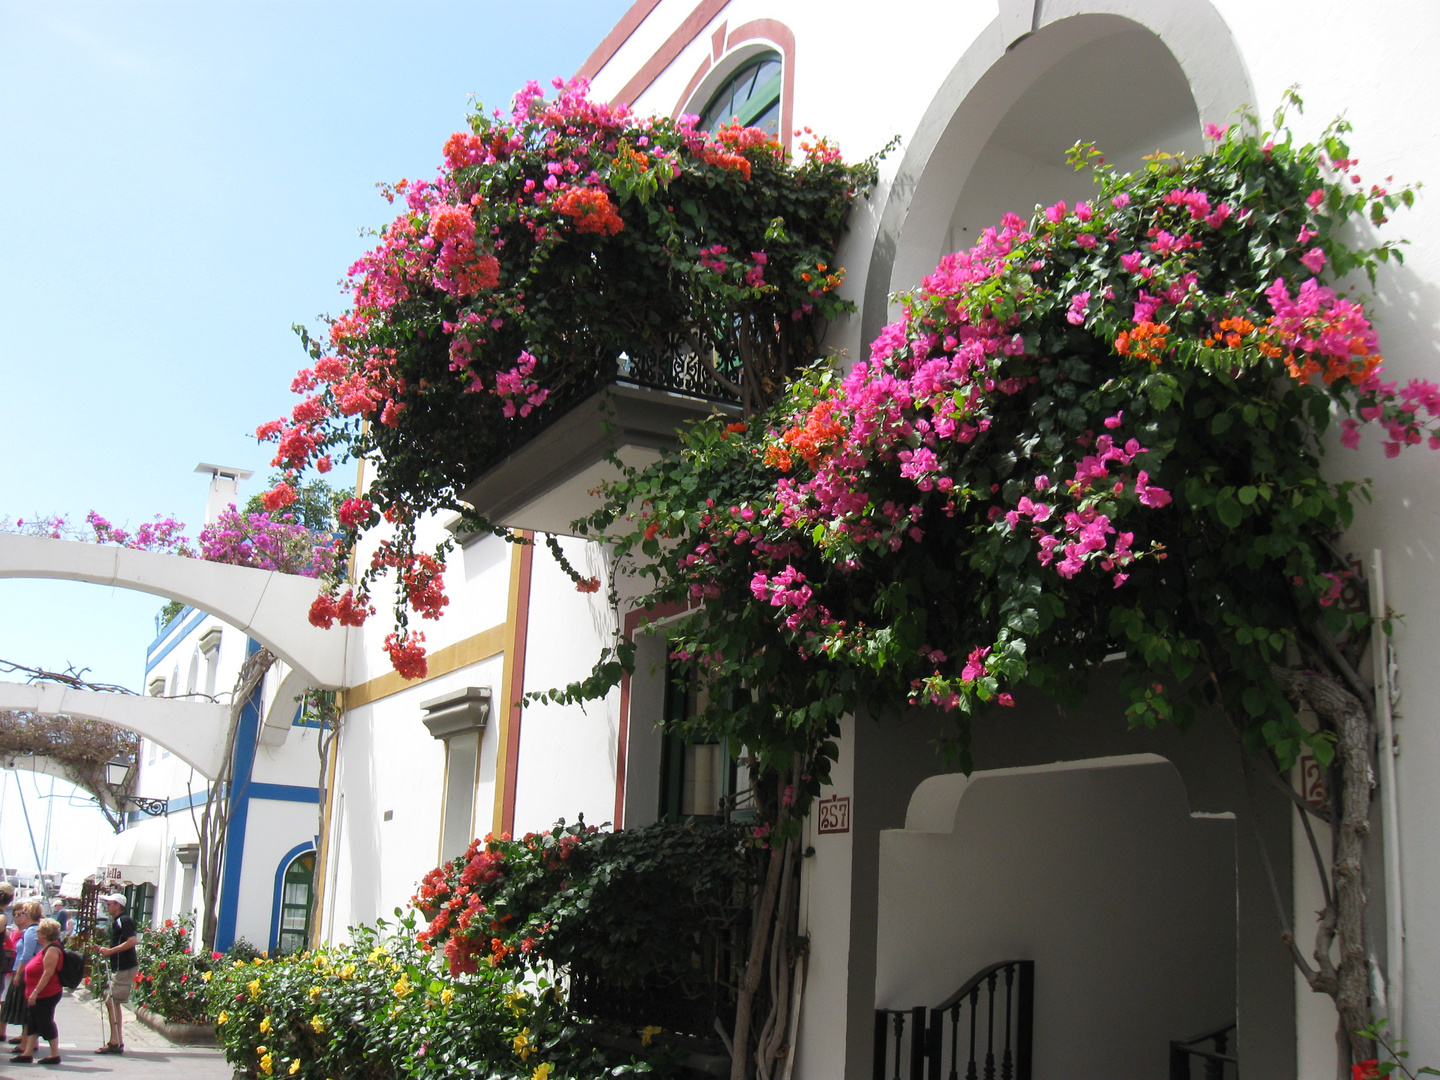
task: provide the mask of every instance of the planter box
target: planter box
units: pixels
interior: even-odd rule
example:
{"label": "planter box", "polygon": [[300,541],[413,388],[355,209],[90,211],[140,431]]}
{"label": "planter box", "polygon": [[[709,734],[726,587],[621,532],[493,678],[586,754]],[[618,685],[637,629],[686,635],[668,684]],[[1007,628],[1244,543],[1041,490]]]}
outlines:
{"label": "planter box", "polygon": [[140,1007],[134,1011],[137,1019],[172,1042],[179,1044],[213,1046],[217,1044],[214,1026],[209,1024],[171,1023],[148,1008]]}

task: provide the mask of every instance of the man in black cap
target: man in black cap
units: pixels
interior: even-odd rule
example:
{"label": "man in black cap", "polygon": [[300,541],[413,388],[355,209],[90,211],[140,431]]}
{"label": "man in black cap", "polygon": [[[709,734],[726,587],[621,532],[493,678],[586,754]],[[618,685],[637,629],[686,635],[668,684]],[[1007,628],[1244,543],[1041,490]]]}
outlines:
{"label": "man in black cap", "polygon": [[110,1027],[110,1040],[94,1052],[98,1054],[120,1054],[124,1051],[121,1004],[129,999],[138,963],[136,948],[138,938],[134,920],[125,913],[126,901],[122,893],[113,893],[101,897],[111,918],[111,945],[97,949],[100,955],[110,958],[112,973],[105,1000]]}

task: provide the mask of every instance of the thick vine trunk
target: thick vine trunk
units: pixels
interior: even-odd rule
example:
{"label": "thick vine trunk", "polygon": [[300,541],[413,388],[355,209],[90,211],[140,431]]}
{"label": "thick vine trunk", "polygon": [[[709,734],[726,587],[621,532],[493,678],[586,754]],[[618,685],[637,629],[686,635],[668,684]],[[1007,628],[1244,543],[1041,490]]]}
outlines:
{"label": "thick vine trunk", "polygon": [[[754,998],[766,973],[766,955],[772,936],[773,923],[782,879],[792,842],[787,840],[780,849],[772,849],[752,931],[747,961],[737,994],[735,1027],[733,1031],[731,1080],[747,1080],[750,1059],[749,1046]],[[788,806],[781,802],[773,835],[781,835],[788,822]],[[784,790],[791,774],[787,772],[780,779],[779,790]]]}
{"label": "thick vine trunk", "polygon": [[[1371,726],[1363,703],[1332,677],[1315,672],[1276,667],[1271,669],[1276,682],[1288,695],[1309,705],[1336,734],[1336,754],[1340,783],[1331,796],[1335,827],[1333,835],[1333,899],[1320,914],[1314,957],[1317,967],[1305,973],[1311,989],[1332,995],[1340,1019],[1337,1040],[1343,1067],[1375,1057],[1374,1043],[1360,1033],[1370,1025],[1368,970],[1364,939],[1365,892],[1363,870],[1365,840],[1369,833],[1369,803],[1374,777],[1370,748]],[[1339,962],[1332,962],[1331,945],[1339,946]]]}

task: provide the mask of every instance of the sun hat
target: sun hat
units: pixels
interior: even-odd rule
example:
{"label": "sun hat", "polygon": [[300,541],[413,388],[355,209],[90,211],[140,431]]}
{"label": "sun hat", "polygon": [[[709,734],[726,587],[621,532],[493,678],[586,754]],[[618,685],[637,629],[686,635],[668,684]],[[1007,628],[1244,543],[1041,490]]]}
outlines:
{"label": "sun hat", "polygon": [[112,893],[101,896],[101,901],[105,903],[117,903],[123,907],[127,906],[127,902],[125,896],[119,893]]}

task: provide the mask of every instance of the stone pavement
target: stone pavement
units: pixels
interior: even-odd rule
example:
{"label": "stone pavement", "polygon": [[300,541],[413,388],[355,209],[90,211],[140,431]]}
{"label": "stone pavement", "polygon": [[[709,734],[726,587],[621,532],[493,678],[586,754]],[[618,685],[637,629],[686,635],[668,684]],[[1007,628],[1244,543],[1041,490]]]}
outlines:
{"label": "stone pavement", "polygon": [[[26,1077],[41,1078],[52,1074],[121,1077],[133,1080],[231,1080],[234,1072],[216,1048],[176,1045],[137,1021],[130,1010],[126,1008],[124,1028],[125,1051],[123,1055],[95,1055],[91,1052],[105,1041],[102,1011],[98,1003],[78,1000],[66,993],[57,1008],[61,1064],[57,1066],[15,1065],[9,1062],[8,1053],[0,1054],[0,1080],[21,1080]],[[38,1057],[48,1052],[47,1043],[41,1042]]]}

